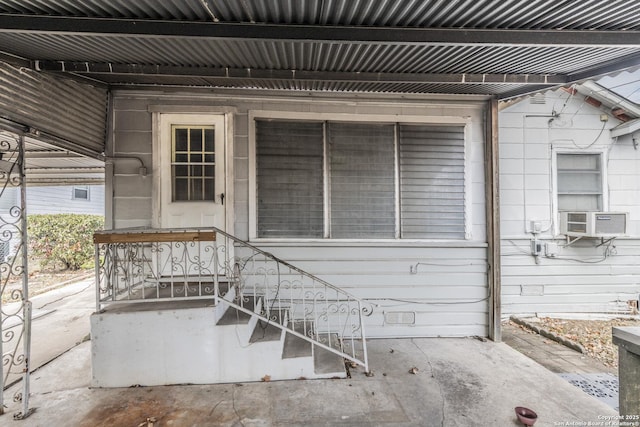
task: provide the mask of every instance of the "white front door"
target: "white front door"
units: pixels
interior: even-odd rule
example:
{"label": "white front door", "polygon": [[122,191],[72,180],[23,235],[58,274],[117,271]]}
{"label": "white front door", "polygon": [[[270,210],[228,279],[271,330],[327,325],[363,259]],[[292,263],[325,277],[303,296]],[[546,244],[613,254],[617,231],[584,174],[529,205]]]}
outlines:
{"label": "white front door", "polygon": [[161,114],[159,122],[160,130],[159,211],[159,227],[165,228],[208,227],[214,226],[225,230],[225,194],[226,190],[225,167],[225,115],[181,114]]}

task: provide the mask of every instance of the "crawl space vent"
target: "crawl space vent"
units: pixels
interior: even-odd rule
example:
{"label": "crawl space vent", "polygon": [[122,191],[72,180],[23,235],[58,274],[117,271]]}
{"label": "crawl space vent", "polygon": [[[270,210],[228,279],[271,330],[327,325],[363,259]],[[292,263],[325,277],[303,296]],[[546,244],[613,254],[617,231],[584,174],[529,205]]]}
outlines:
{"label": "crawl space vent", "polygon": [[542,93],[538,93],[533,96],[530,97],[530,104],[537,104],[542,105],[546,104],[546,98],[544,94]]}
{"label": "crawl space vent", "polygon": [[415,324],[415,312],[384,312],[385,323],[391,325],[411,325]]}

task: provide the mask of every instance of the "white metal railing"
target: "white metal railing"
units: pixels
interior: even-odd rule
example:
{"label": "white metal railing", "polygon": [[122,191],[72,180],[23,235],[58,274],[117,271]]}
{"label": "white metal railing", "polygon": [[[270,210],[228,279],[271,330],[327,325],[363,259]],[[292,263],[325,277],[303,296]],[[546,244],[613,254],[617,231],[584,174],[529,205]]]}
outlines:
{"label": "white metal railing", "polygon": [[224,303],[273,325],[362,366],[369,373],[363,317],[371,314],[372,307],[355,296],[268,253],[219,229],[160,229],[101,231],[94,235],[96,266],[96,281],[97,311],[104,310],[109,304],[148,301],[214,299],[216,304]]}

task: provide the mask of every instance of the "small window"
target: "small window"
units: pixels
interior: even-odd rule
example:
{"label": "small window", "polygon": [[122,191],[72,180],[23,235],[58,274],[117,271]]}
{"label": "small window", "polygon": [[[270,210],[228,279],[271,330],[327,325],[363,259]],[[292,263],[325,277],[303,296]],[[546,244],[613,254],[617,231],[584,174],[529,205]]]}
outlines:
{"label": "small window", "polygon": [[558,211],[599,211],[603,210],[602,154],[598,153],[557,153],[557,179]]}
{"label": "small window", "polygon": [[215,159],[214,126],[172,126],[172,161],[171,165],[172,181],[172,201],[213,201],[215,194]]}
{"label": "small window", "polygon": [[73,187],[72,198],[74,200],[89,200],[89,187],[87,186],[75,186]]}

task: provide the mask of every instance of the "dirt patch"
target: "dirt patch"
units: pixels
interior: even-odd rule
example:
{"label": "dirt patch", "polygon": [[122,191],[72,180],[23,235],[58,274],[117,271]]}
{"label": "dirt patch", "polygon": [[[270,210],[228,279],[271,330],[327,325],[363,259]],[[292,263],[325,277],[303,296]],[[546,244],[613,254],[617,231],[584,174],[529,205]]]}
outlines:
{"label": "dirt patch", "polygon": [[[39,270],[31,271],[29,275],[29,296],[31,297],[60,287],[73,282],[89,277],[94,273],[94,269],[79,269],[81,270],[43,271]],[[22,289],[22,279],[16,280],[12,277],[10,282],[6,284],[6,286],[2,292],[2,303],[10,302],[21,296],[14,292]],[[5,284],[3,282],[0,287]]]}
{"label": "dirt patch", "polygon": [[[612,327],[627,326],[640,326],[640,321],[631,319],[591,320],[576,320],[545,318],[537,318],[533,323],[539,327],[572,341],[581,344],[585,349],[588,356],[599,361],[608,367],[617,368],[618,364],[618,349],[612,342]],[[517,328],[523,329],[531,333],[536,333],[526,328],[511,321],[509,322]]]}
{"label": "dirt patch", "polygon": [[[222,396],[205,395],[212,400],[207,404],[201,397],[195,398],[188,402],[184,402],[184,396],[173,396],[171,388],[166,387],[136,388],[122,389],[121,393],[103,401],[88,413],[80,424],[83,427],[101,427],[124,426],[139,427],[188,426],[229,426],[242,424],[241,419],[242,414],[235,409],[231,394],[226,390],[221,391]],[[203,395],[209,390],[203,390]]]}

